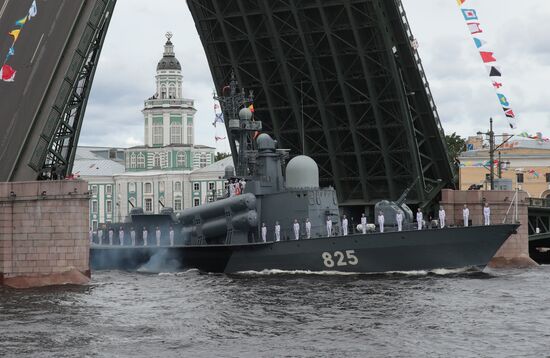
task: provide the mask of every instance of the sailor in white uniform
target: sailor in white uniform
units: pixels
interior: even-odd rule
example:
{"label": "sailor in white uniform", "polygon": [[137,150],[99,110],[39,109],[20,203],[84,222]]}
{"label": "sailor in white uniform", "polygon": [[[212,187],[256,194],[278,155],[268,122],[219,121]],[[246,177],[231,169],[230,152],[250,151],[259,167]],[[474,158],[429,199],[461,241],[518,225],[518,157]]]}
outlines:
{"label": "sailor in white uniform", "polygon": [[159,227],[157,225],[156,232],[156,242],[157,246],[160,246],[161,238],[161,231]]}
{"label": "sailor in white uniform", "polygon": [[400,210],[398,210],[396,214],[396,221],[398,229],[398,231],[402,231],[403,216],[403,212]]}
{"label": "sailor in white uniform", "polygon": [[114,231],[112,228],[110,228],[108,234],[109,241],[109,245],[113,245]]}
{"label": "sailor in white uniform", "polygon": [[119,242],[120,246],[123,246],[124,244],[124,235],[125,235],[124,231],[122,227],[120,227],[119,230]]}
{"label": "sailor in white uniform", "polygon": [[446,213],[443,206],[441,206],[439,210],[438,217],[439,215],[439,220],[440,228],[444,228],[445,226]]}
{"label": "sailor in white uniform", "polygon": [[463,214],[464,227],[468,227],[469,223],[469,215],[470,213],[468,208],[466,203],[465,205],[464,203]]}
{"label": "sailor in white uniform", "polygon": [[366,234],[367,226],[367,219],[364,213],[362,213],[361,220],[362,233],[365,234]]}
{"label": "sailor in white uniform", "polygon": [[131,242],[132,246],[135,246],[136,244],[136,235],[135,231],[133,227],[131,227],[130,235],[131,237]]}
{"label": "sailor in white uniform", "polygon": [[311,221],[310,223],[309,218],[306,218],[305,226],[306,234],[306,238],[309,239],[311,238]]}
{"label": "sailor in white uniform", "polygon": [[299,240],[300,232],[300,224],[299,224],[297,219],[294,220],[293,228],[295,240]]}
{"label": "sailor in white uniform", "polygon": [[490,225],[490,219],[491,211],[489,205],[489,203],[485,203],[485,205],[483,209],[484,223],[484,225]]}
{"label": "sailor in white uniform", "polygon": [[346,215],[344,215],[342,221],[342,230],[343,236],[347,236],[348,234],[348,218],[347,220]]}
{"label": "sailor in white uniform", "polygon": [[276,221],[274,230],[275,234],[275,241],[280,241],[280,225],[278,221]]}
{"label": "sailor in white uniform", "polygon": [[265,224],[266,223],[262,223],[261,232],[261,237],[263,242],[267,242],[267,228]]}
{"label": "sailor in white uniform", "polygon": [[103,244],[103,237],[104,233],[103,229],[99,229],[97,234],[98,238],[98,244],[101,245]]}
{"label": "sailor in white uniform", "polygon": [[326,224],[327,236],[327,237],[331,237],[332,231],[332,221],[330,216],[327,216]]}
{"label": "sailor in white uniform", "polygon": [[423,226],[423,214],[420,208],[419,209],[418,207],[416,216],[417,222],[418,227],[417,225],[418,230],[421,230]]}
{"label": "sailor in white uniform", "polygon": [[378,216],[379,230],[382,234],[384,231],[384,226],[385,218],[383,212],[384,211],[380,211]]}
{"label": "sailor in white uniform", "polygon": [[174,231],[172,227],[170,225],[169,232],[169,236],[170,246],[174,246]]}
{"label": "sailor in white uniform", "polygon": [[145,226],[142,233],[143,237],[144,246],[148,246],[148,231]]}
{"label": "sailor in white uniform", "polygon": [[90,226],[89,235],[89,240],[91,246],[93,243],[93,231],[91,227]]}

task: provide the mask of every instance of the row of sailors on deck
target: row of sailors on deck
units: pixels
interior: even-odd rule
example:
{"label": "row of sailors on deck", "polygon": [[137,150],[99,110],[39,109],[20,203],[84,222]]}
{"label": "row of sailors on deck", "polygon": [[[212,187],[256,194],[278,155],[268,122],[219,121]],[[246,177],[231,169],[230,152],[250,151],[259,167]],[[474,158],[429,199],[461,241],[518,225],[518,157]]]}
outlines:
{"label": "row of sailors on deck", "polygon": [[[446,224],[446,213],[444,207],[440,207],[438,214],[438,224],[440,228],[445,228]],[[422,230],[425,225],[424,214],[419,207],[416,214],[417,229]],[[483,209],[484,225],[490,225],[490,219],[491,211],[488,203],[486,203]],[[300,239],[300,224],[297,219],[294,219],[292,229],[295,241]],[[403,211],[397,211],[395,219],[397,226],[397,231],[403,231]],[[347,237],[349,228],[349,223],[345,214],[341,222],[342,235]],[[333,234],[332,226],[333,222],[329,215],[326,220],[326,231],[327,237],[331,237]],[[281,241],[281,227],[277,220],[274,227],[274,235],[275,241]],[[380,232],[384,232],[384,225],[385,219],[384,214],[381,210],[377,218]],[[469,209],[465,203],[463,210],[463,218],[465,227],[469,226]],[[307,218],[304,225],[305,227],[305,238],[311,239],[311,222]],[[366,234],[368,226],[364,212],[361,217],[361,230],[363,234]],[[261,237],[263,242],[267,242],[267,234],[268,230],[266,224],[262,222],[261,231]]]}
{"label": "row of sailors on deck", "polygon": [[[130,230],[128,237],[121,226],[118,231],[118,236],[115,237],[115,230],[111,228],[108,230],[106,239],[108,240],[105,244],[111,245],[115,245],[115,238],[117,239],[120,246],[124,246],[126,243],[136,247],[137,236],[133,226]],[[94,236],[96,236],[98,240],[98,244],[101,245],[105,243],[103,242],[104,230],[98,230],[96,234],[90,227],[89,236],[90,244],[94,244]],[[143,227],[141,238],[143,242],[143,246],[149,246],[149,232],[147,228]],[[155,245],[160,247],[163,234],[161,230],[157,225],[155,232]],[[169,246],[174,246],[174,240],[175,236],[173,228],[170,226],[168,233]],[[129,242],[125,241],[129,239]]]}

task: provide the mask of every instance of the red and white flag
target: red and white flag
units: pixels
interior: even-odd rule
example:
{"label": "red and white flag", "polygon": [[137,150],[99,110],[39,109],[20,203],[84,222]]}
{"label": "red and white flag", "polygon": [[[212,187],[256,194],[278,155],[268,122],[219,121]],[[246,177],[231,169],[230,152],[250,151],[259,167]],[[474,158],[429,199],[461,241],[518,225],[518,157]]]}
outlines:
{"label": "red and white flag", "polygon": [[0,79],[1,77],[2,81],[9,82],[13,82],[16,74],[16,72],[11,66],[7,65],[3,65],[1,69],[0,70]]}

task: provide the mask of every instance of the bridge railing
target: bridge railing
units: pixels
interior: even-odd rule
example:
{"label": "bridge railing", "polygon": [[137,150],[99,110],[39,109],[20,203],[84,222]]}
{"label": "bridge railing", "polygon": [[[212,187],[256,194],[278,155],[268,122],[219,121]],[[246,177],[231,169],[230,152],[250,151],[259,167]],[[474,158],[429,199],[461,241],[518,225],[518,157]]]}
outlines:
{"label": "bridge railing", "polygon": [[550,199],[548,198],[529,198],[529,201],[528,206],[531,207],[535,207],[550,208]]}

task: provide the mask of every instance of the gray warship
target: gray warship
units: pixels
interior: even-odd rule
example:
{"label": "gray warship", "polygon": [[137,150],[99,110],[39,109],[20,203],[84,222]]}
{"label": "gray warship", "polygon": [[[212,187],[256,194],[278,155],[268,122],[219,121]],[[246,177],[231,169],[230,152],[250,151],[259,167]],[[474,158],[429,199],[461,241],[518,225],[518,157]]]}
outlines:
{"label": "gray warship", "polygon": [[[156,226],[166,233],[169,226],[175,232],[173,242],[168,242],[165,234],[160,243],[150,242],[146,247],[138,236],[138,245],[92,245],[90,259],[92,269],[119,269],[134,270],[153,260],[174,270],[195,269],[216,273],[260,272],[269,270],[322,272],[333,271],[360,273],[373,273],[473,267],[484,268],[503,243],[519,226],[514,224],[418,230],[412,227],[412,212],[405,203],[406,192],[395,202],[384,201],[376,204],[376,212],[384,211],[388,228],[383,232],[355,233],[343,235],[336,192],[333,187],[319,188],[319,170],[314,160],[304,155],[298,155],[287,162],[289,155],[269,134],[261,133],[262,123],[254,119],[248,105],[252,97],[246,97],[243,91],[237,92],[236,80],[224,89],[229,95],[218,97],[228,121],[228,129],[239,142],[234,165],[225,167],[225,178],[229,182],[246,182],[242,193],[225,197],[204,205],[187,209],[176,216],[170,209],[156,215],[149,215],[138,212],[131,215],[132,226]],[[404,218],[404,231],[392,230],[396,211],[402,211]],[[304,223],[307,217],[311,224],[310,238],[306,238]],[[299,239],[295,238],[293,228],[295,221],[300,224]],[[280,226],[280,240],[276,240],[274,228],[277,221]],[[261,228],[264,224],[267,229],[266,241],[262,237]],[[331,232],[327,232],[327,220],[332,223]]]}

